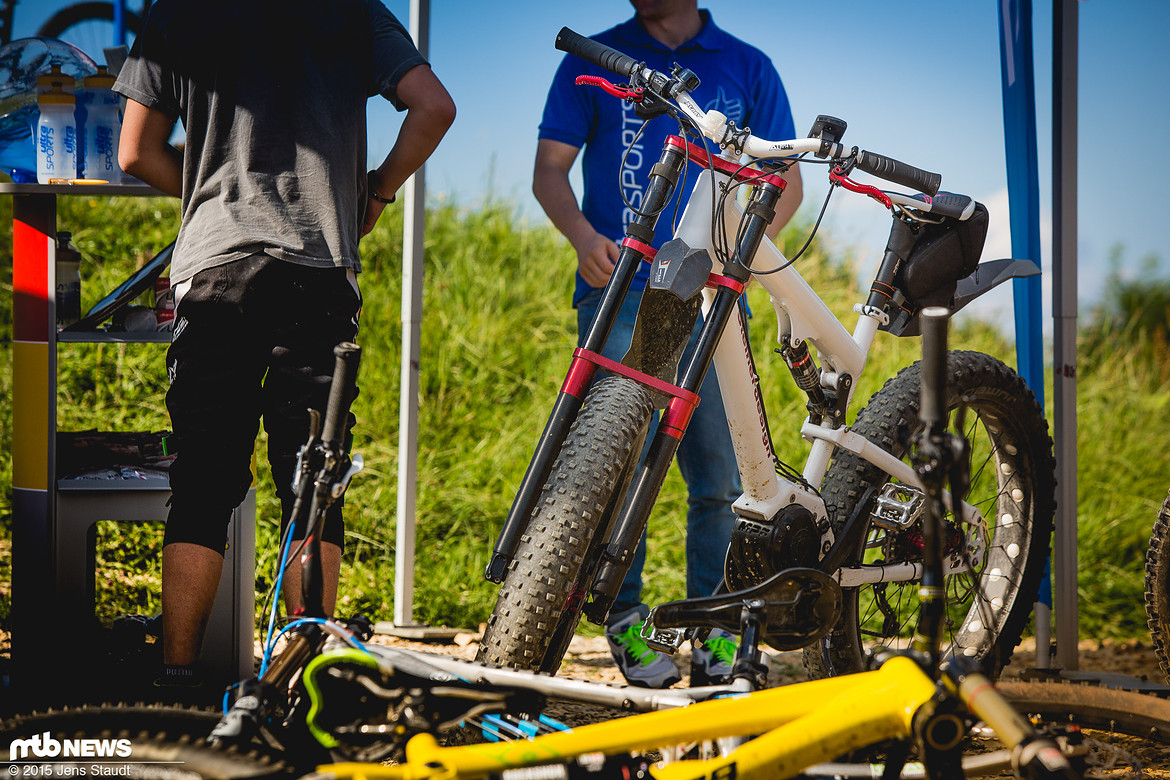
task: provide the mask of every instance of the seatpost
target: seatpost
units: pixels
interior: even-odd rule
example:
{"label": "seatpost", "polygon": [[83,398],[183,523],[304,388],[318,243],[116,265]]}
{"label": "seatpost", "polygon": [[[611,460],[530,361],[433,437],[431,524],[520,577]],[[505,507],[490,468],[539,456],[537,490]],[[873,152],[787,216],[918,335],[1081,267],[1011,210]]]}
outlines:
{"label": "seatpost", "polygon": [[[956,446],[947,430],[948,418],[945,399],[948,310],[942,307],[928,307],[921,310],[922,333],[921,392],[919,417],[925,428],[916,438],[915,457],[916,470],[926,489],[926,507],[922,525],[924,570],[919,592],[920,607],[918,624],[913,641],[914,649],[929,655],[932,667],[937,663],[945,608],[943,556],[943,490],[955,460]],[[951,496],[955,506],[959,505],[962,496]]]}

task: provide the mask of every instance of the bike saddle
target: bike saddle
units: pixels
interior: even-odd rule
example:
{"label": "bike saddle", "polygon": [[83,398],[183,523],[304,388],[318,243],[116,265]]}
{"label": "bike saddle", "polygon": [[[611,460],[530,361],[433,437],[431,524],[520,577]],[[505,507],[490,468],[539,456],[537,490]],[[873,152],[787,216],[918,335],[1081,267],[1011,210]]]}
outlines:
{"label": "bike saddle", "polygon": [[649,618],[654,628],[712,627],[738,634],[742,633],[744,619],[755,619],[759,625],[759,633],[765,642],[778,651],[794,650],[810,645],[825,635],[837,622],[841,612],[842,594],[837,582],[819,570],[808,568],[791,568],[779,572],[756,586],[732,592],[665,603],[654,608]]}

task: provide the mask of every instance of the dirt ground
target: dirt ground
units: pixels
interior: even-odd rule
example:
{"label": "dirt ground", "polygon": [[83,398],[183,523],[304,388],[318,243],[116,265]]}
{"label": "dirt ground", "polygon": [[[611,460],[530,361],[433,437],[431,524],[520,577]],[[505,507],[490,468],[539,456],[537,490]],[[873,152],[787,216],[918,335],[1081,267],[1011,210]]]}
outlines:
{"label": "dirt ground", "polygon": [[[1129,676],[1145,682],[1160,684],[1164,682],[1151,643],[1138,640],[1112,641],[1085,640],[1079,646],[1079,669],[1083,672],[1103,672]],[[560,674],[576,678],[619,684],[624,681],[612,661],[604,638],[576,636],[572,643]],[[1170,780],[1170,746],[1135,739],[1125,741],[1124,747],[1141,761],[1147,771],[1141,776],[1161,780]],[[453,655],[474,660],[479,634],[463,633],[447,644],[413,642],[382,635],[373,638],[375,643]],[[779,653],[769,650],[771,660],[769,682],[773,687],[805,680],[800,651]],[[562,705],[554,703],[551,707],[553,715],[575,726],[607,718],[622,717],[625,713],[580,705]],[[1035,664],[1035,644],[1033,639],[1025,639],[1004,672],[1004,679],[1017,679]],[[690,657],[685,645],[675,659],[684,678],[680,685],[687,685]],[[1101,774],[1107,777],[1136,777],[1131,772],[1120,770]]]}

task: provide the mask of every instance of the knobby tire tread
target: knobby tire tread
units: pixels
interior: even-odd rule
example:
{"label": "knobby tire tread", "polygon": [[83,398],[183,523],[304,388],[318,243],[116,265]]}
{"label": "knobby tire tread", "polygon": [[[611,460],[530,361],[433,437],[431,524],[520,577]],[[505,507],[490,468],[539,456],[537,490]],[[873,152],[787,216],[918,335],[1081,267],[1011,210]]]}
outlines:
{"label": "knobby tire tread", "polygon": [[1147,553],[1145,568],[1145,596],[1147,617],[1157,659],[1164,678],[1170,683],[1170,493],[1168,493],[1155,520]]}
{"label": "knobby tire tread", "polygon": [[563,658],[584,606],[583,600],[566,606],[568,594],[588,587],[587,579],[607,516],[617,504],[614,493],[623,486],[631,464],[636,460],[654,406],[649,392],[631,379],[619,376],[604,377],[593,386],[558,455],[504,581],[483,638],[476,660],[501,666],[555,672]]}
{"label": "knobby tire tread", "polygon": [[[993,677],[1007,664],[1029,617],[1047,557],[1055,509],[1055,463],[1047,423],[1032,392],[1015,372],[995,358],[979,352],[955,351],[948,353],[946,409],[951,413],[962,403],[966,405],[968,427],[977,414],[982,425],[987,414],[1008,438],[1005,442],[1020,451],[1009,456],[1021,482],[1029,490],[1021,523],[1028,525],[1022,570],[1013,571],[1014,598],[990,643],[977,657]],[[910,434],[922,427],[918,419],[921,367],[915,362],[887,381],[859,413],[851,429],[895,456],[905,459]],[[850,452],[838,451],[827,473],[821,492],[835,530],[839,531],[869,487],[882,485],[889,477],[876,466]],[[859,628],[856,590],[848,591],[841,621],[827,639],[831,666],[825,664],[822,643],[804,650],[804,665],[811,678],[864,671],[866,662]],[[857,563],[864,550],[856,549],[845,565]],[[996,521],[995,511],[986,520]]]}

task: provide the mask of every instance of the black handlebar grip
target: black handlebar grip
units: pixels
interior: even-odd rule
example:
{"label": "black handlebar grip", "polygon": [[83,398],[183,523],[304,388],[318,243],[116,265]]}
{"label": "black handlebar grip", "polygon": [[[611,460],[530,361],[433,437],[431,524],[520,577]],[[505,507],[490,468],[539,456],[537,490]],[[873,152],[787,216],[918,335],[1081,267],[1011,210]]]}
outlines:
{"label": "black handlebar grip", "polygon": [[555,44],[556,48],[579,57],[600,67],[627,78],[631,77],[640,68],[640,62],[603,44],[580,35],[564,26],[557,36]]}
{"label": "black handlebar grip", "polygon": [[933,173],[882,155],[867,151],[860,151],[858,157],[858,167],[862,170],[891,182],[912,188],[931,196],[937,193],[942,181],[941,174]]}
{"label": "black handlebar grip", "polygon": [[322,432],[322,441],[326,443],[337,443],[344,433],[344,425],[353,399],[361,348],[352,342],[343,342],[334,347],[335,363],[333,377]]}
{"label": "black handlebar grip", "polygon": [[922,343],[920,419],[928,428],[944,425],[946,420],[945,401],[947,334],[950,312],[946,307],[933,306],[922,309],[920,313],[922,337]]}

